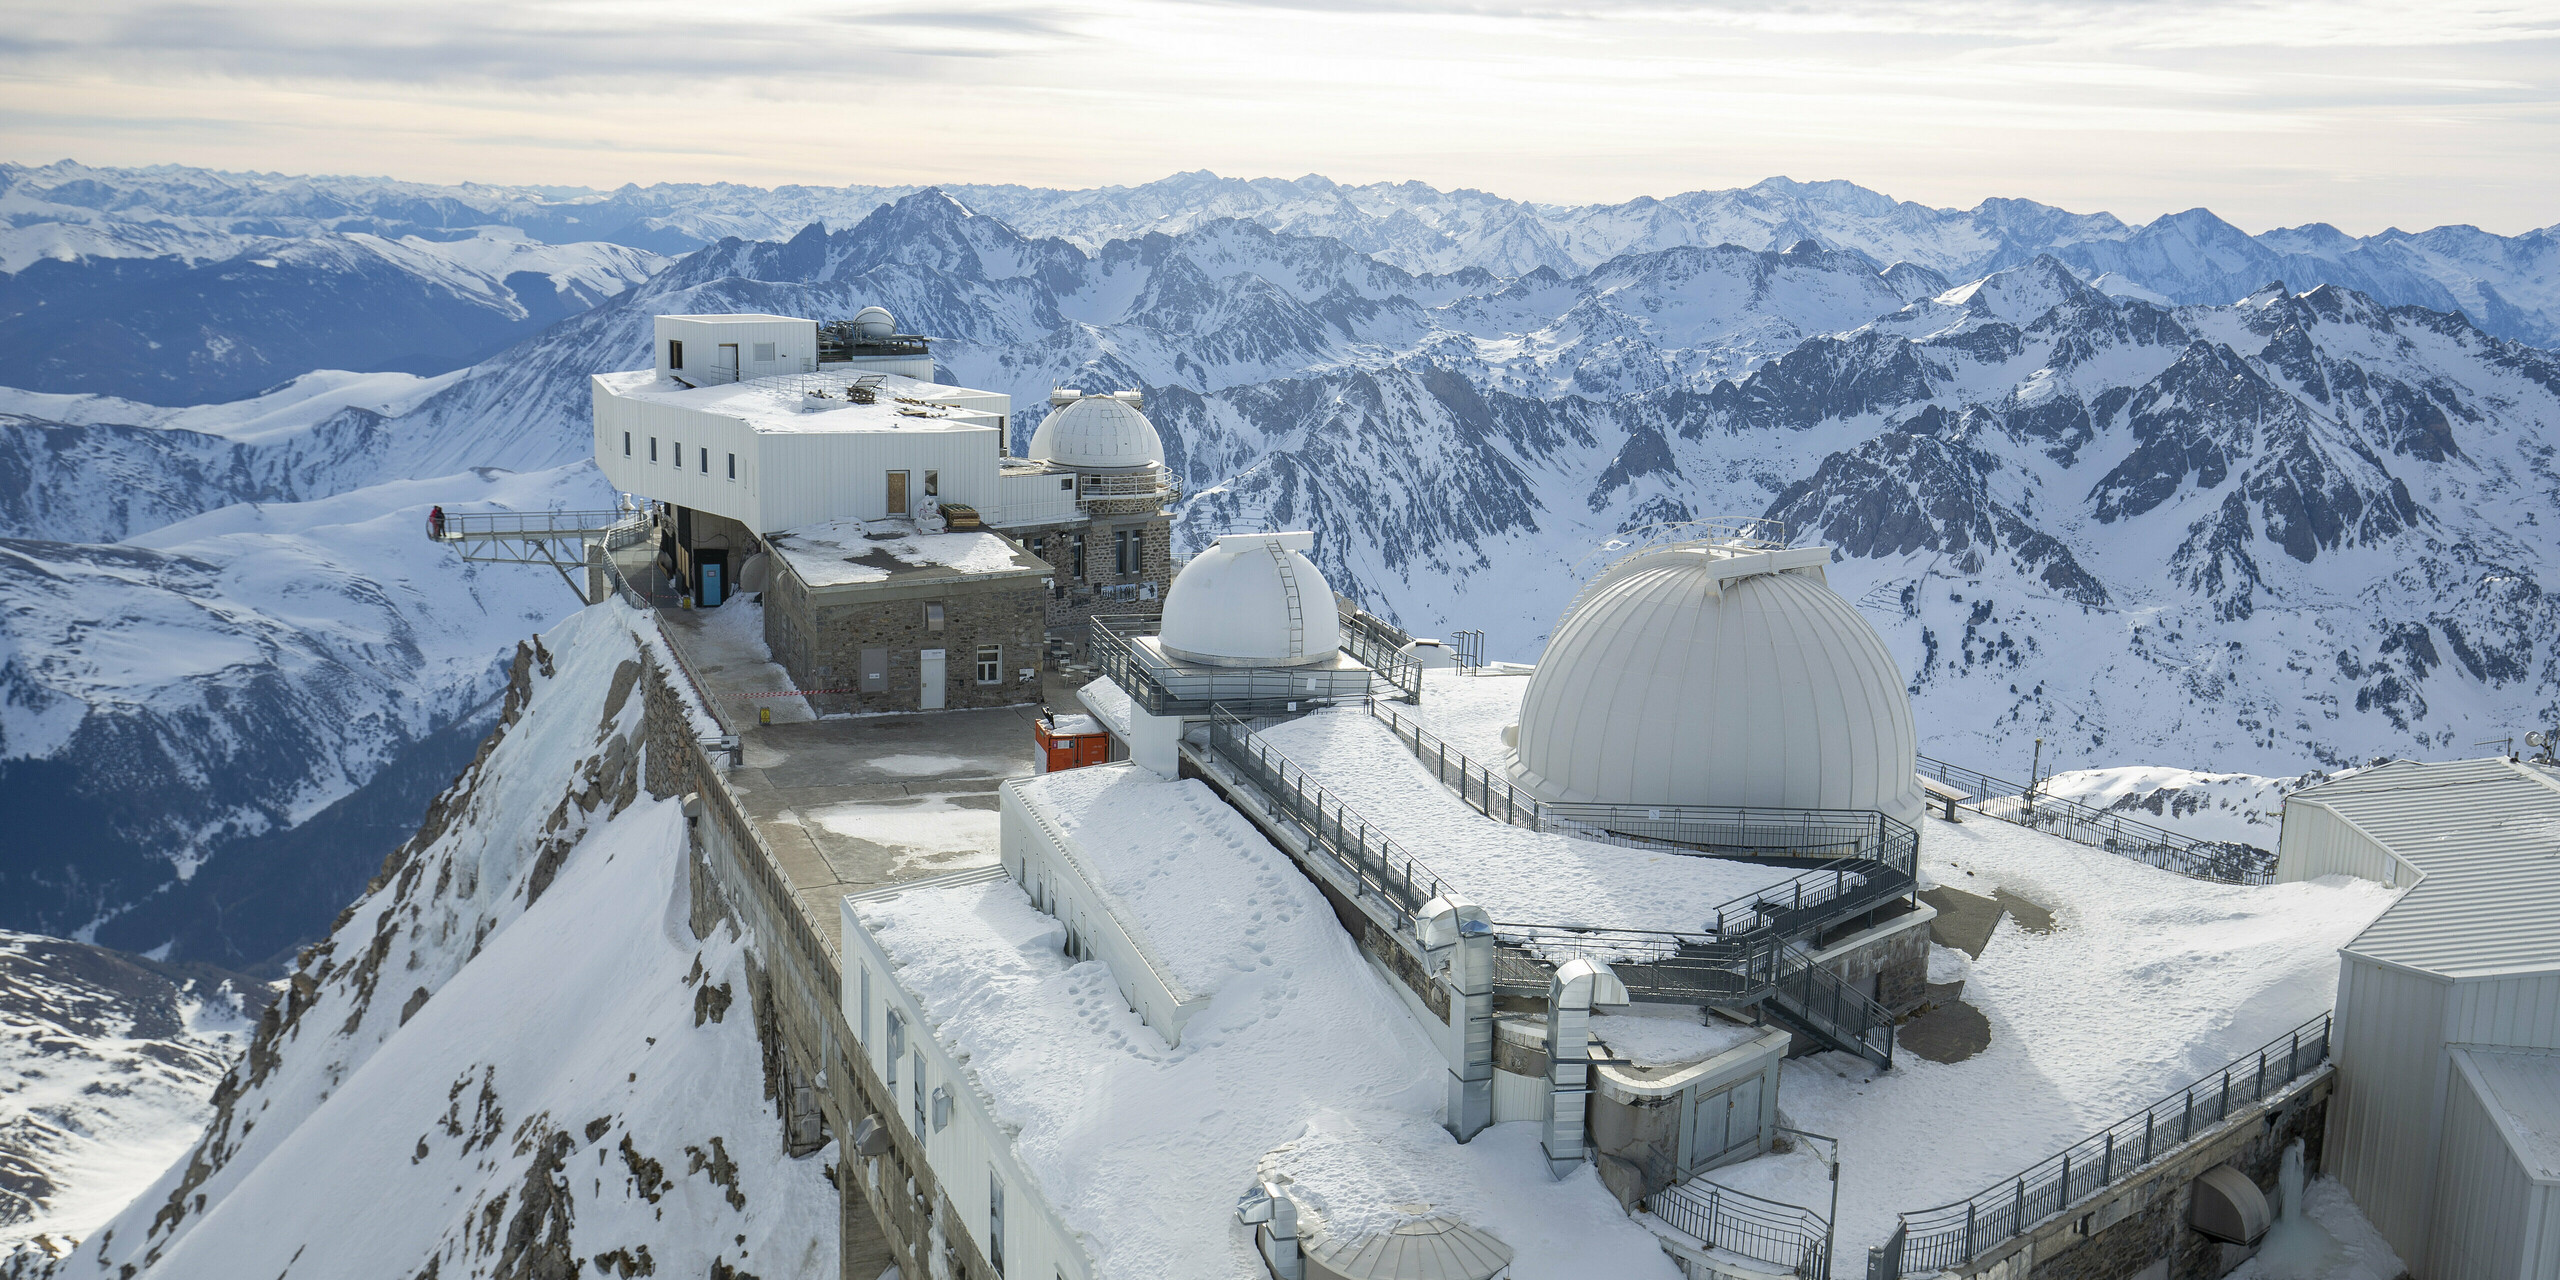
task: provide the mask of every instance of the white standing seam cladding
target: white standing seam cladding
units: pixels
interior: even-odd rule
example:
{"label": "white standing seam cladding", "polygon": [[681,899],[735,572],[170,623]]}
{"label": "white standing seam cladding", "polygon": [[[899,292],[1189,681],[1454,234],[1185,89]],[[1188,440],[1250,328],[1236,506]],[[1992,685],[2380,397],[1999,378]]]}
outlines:
{"label": "white standing seam cladding", "polygon": [[1653,553],[1613,570],[1559,626],[1524,696],[1515,748],[1515,775],[1526,788],[1554,801],[1628,804],[1876,810],[1909,823],[1918,819],[1922,798],[1914,773],[1916,732],[1901,672],[1873,628],[1820,577],[1818,547],[1794,568],[1778,556],[1717,556],[1702,548]]}
{"label": "white standing seam cladding", "polygon": [[[2477,1211],[2512,1185],[2499,1171],[2515,1162],[2482,1140],[2476,1084],[2489,1049],[2560,1051],[2560,778],[2538,766],[2494,758],[2443,763],[2393,762],[2295,793],[2287,799],[2277,871],[2279,881],[2348,874],[2407,886],[2399,899],[2342,949],[2336,1028],[2339,1087],[2331,1108],[2329,1165],[2394,1249],[2430,1277],[2523,1276],[2554,1280],[2555,1270],[2481,1269],[2503,1248],[2512,1216]],[[2560,1097],[2544,1097],[2532,1122],[2547,1132],[2560,1125]]]}
{"label": "white standing seam cladding", "polygon": [[880,982],[841,981],[849,1023],[863,1012],[851,1006],[859,989],[874,986],[885,1008],[903,1020],[909,1061],[891,1068],[887,1035],[860,1047],[883,1080],[894,1070],[900,1078],[881,1120],[913,1132],[914,1060],[919,1056],[925,1065],[924,1094],[939,1086],[952,1097],[947,1125],[913,1134],[955,1212],[938,1220],[944,1230],[962,1229],[988,1257],[990,1174],[1012,1191],[1006,1205],[1002,1251],[1008,1275],[1090,1280],[1091,1264],[1014,1156],[1011,1143],[994,1121],[992,1103],[976,1079],[961,1069],[925,1008],[899,982],[888,954],[860,923],[855,904],[866,899],[1006,877],[1005,869],[997,865],[848,896],[840,900],[843,962],[865,978],[877,972]]}
{"label": "white standing seam cladding", "polygon": [[2438,1230],[2421,1273],[2431,1280],[2549,1280],[2560,1273],[2560,1127],[2560,1055],[2476,1049],[2455,1049],[2446,1116],[2444,1173],[2435,1190]]}

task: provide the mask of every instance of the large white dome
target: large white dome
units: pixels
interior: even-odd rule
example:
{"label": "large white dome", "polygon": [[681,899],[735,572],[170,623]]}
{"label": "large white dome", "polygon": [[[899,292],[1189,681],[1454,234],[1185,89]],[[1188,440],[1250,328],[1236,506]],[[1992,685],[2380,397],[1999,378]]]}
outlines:
{"label": "large white dome", "polygon": [[1165,599],[1159,643],[1167,656],[1181,662],[1217,666],[1298,666],[1330,660],[1341,646],[1335,598],[1323,575],[1303,553],[1314,546],[1310,532],[1223,535],[1190,561],[1176,577]]}
{"label": "large white dome", "polygon": [[1084,395],[1055,409],[1039,426],[1029,446],[1029,458],[1083,470],[1133,470],[1164,463],[1164,448],[1156,430],[1140,410],[1111,395]]}
{"label": "large white dome", "polygon": [[1610,569],[1557,628],[1525,694],[1510,764],[1515,782],[1555,802],[1873,810],[1912,824],[1921,815],[1914,722],[1901,671],[1875,630],[1821,576],[1827,549],[1761,552],[1692,544],[1643,554]]}

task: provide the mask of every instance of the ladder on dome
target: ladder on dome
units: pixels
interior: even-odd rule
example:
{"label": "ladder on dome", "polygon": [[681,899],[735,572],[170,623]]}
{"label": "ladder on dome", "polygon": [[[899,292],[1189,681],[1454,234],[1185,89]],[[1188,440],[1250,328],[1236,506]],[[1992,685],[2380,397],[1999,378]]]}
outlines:
{"label": "ladder on dome", "polygon": [[1303,602],[1287,551],[1276,536],[1265,541],[1264,546],[1273,559],[1283,588],[1290,633],[1289,657],[1296,658],[1305,656]]}

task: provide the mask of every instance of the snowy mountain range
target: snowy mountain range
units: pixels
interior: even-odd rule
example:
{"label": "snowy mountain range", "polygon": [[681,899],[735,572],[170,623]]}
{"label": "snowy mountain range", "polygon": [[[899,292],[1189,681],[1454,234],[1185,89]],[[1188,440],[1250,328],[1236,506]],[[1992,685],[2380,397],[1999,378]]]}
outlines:
{"label": "snowy mountain range", "polygon": [[[2399,237],[2241,236],[2203,214],[2134,227],[2012,200],[1936,212],[1839,184],[1784,183],[1578,212],[1421,188],[1179,178],[1117,191],[657,188],[595,193],[52,166],[0,171],[19,271],[235,272],[259,244],[396,246],[393,296],[443,269],[422,245],[507,245],[611,222],[614,234],[550,249],[699,248],[672,262],[554,257],[594,303],[450,373],[308,371],[258,335],[323,324],[324,272],[291,289],[222,294],[255,352],[229,364],[114,364],[134,397],[75,387],[0,392],[0,796],[25,838],[0,850],[0,925],[273,976],[324,931],[478,744],[520,669],[513,646],[575,605],[545,571],[463,565],[418,535],[427,507],[591,508],[611,500],[588,461],[588,373],[645,364],[652,314],[745,310],[838,317],[877,302],[935,343],[948,377],[1036,403],[1054,386],[1140,387],[1190,496],[1177,535],[1191,548],[1230,528],[1311,527],[1333,582],[1421,633],[1482,627],[1495,657],[1529,660],[1594,559],[1660,521],[1765,514],[1841,551],[1830,573],[1906,662],[1927,751],[2019,778],[2040,735],[2046,767],[2151,766],[2076,779],[2092,800],[2171,820],[2257,826],[2281,777],[2384,755],[2446,756],[2560,717],[2552,564],[2560,358],[2514,336],[2552,314],[2550,235]],[[305,970],[351,1012],[341,1075],[392,1034],[325,954]],[[490,863],[452,919],[503,928],[524,869]],[[180,368],[273,388],[229,403],[161,405]],[[247,1186],[258,1158],[236,1132],[207,1148]],[[320,1085],[299,1081],[295,1115],[325,1115]],[[459,955],[441,941],[419,964],[450,976]]]}

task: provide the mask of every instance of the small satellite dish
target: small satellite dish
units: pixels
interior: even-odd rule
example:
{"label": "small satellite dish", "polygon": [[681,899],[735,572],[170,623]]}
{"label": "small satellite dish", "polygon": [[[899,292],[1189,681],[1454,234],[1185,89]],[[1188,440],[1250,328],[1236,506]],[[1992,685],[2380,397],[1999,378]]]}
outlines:
{"label": "small satellite dish", "polygon": [[2530,747],[2540,749],[2546,745],[2545,735],[2539,731],[2532,731],[2525,735],[2526,744]]}

